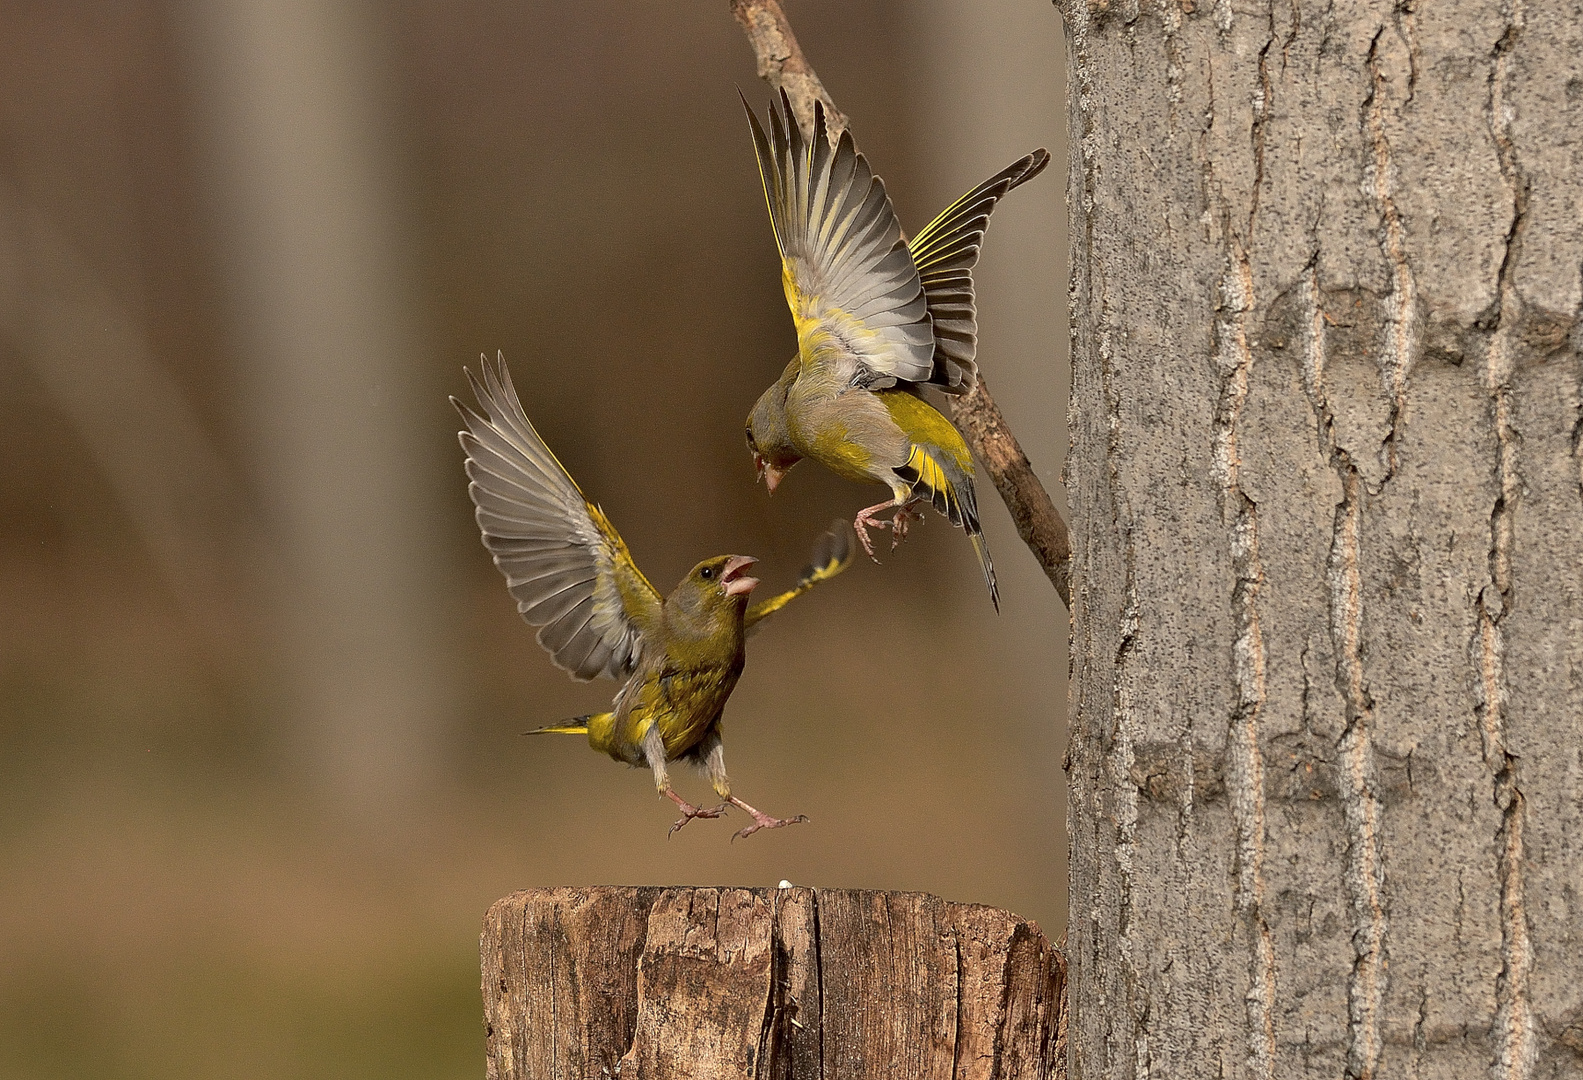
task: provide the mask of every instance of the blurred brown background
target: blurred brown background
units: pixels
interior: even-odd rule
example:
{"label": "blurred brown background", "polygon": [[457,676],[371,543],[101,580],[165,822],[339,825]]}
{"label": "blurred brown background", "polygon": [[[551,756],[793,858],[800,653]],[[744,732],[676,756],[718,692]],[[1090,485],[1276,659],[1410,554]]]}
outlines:
{"label": "blurred brown background", "polygon": [[[728,844],[732,823],[698,822],[666,842],[671,813],[650,784],[571,739],[519,739],[525,728],[601,707],[614,686],[572,684],[536,646],[476,538],[447,401],[481,351],[504,350],[532,419],[665,591],[699,557],[729,551],[760,555],[767,587],[785,586],[823,525],[880,497],[805,465],[770,499],[755,484],[740,432],[748,406],[795,348],[737,89],[767,101],[725,0],[654,3],[526,0],[7,0],[0,4],[0,1078],[479,1077],[483,1065],[475,935],[489,902],[521,886],[575,883],[803,884],[915,889],[1012,908],[1058,935],[1065,920],[1062,754],[1066,615],[990,489],[980,492],[1005,602],[995,617],[964,537],[935,517],[881,568],[865,563],[785,611],[757,637],[727,720],[728,760],[740,794],[774,814],[808,813],[813,823]],[[1060,25],[1046,0],[793,1],[788,14],[911,231],[974,182],[1038,144],[1061,152]],[[1008,418],[1052,489],[1066,438],[1062,165],[999,209],[980,270],[981,362]]]}

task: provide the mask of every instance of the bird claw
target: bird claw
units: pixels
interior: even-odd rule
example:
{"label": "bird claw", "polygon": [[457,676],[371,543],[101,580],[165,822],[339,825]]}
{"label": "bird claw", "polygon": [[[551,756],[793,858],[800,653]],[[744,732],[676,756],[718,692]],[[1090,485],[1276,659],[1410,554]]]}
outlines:
{"label": "bird claw", "polygon": [[762,829],[777,828],[793,824],[810,822],[806,815],[799,814],[794,817],[786,819],[775,818],[765,814],[755,812],[753,823],[734,833],[731,838],[733,843],[738,837],[746,837]]}
{"label": "bird claw", "polygon": [[922,524],[926,516],[920,511],[915,510],[909,505],[898,507],[889,523],[892,533],[891,551],[894,551],[906,538],[910,524]]}
{"label": "bird claw", "polygon": [[676,821],[668,830],[667,839],[695,818],[718,818],[724,816],[728,807],[726,803],[713,808],[704,808],[696,807],[678,800],[678,804],[681,808],[683,816]]}
{"label": "bird claw", "polygon": [[[899,505],[893,502],[862,509],[856,516],[853,523],[855,533],[866,553],[877,565],[880,561],[874,553],[872,542],[867,533],[869,528],[890,530],[892,534],[891,551],[895,550],[905,540],[910,525],[924,521],[924,513],[912,508],[911,504]],[[877,512],[894,509],[890,519],[880,519],[874,516]]]}
{"label": "bird claw", "polygon": [[880,562],[874,552],[873,546],[867,532],[868,528],[884,528],[888,523],[876,521],[869,517],[866,511],[860,513],[854,520],[854,530],[857,537],[866,554],[878,565]]}

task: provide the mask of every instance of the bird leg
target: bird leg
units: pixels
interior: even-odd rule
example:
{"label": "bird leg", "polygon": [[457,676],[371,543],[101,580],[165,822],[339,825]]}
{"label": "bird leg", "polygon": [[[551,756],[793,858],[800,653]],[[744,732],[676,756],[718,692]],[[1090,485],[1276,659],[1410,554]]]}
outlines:
{"label": "bird leg", "polygon": [[667,786],[662,793],[681,809],[683,816],[672,825],[668,832],[667,837],[679,830],[695,818],[716,818],[724,816],[728,806],[723,804],[713,808],[702,808],[693,806]]}
{"label": "bird leg", "polygon": [[922,500],[914,499],[896,509],[890,523],[893,535],[891,548],[893,552],[906,538],[909,526],[914,523],[921,524],[925,519],[925,514],[921,511],[913,508]]}
{"label": "bird leg", "polygon": [[[910,525],[914,523],[921,523],[925,517],[924,512],[913,508],[922,498],[910,498],[905,502],[894,498],[889,501],[860,510],[854,521],[854,529],[868,556],[878,563],[870,540],[866,532],[866,528],[889,528],[892,533],[891,551],[895,550],[905,539]],[[889,520],[878,520],[877,515],[888,509],[895,509]]]}
{"label": "bird leg", "polygon": [[748,836],[762,829],[777,828],[798,823],[806,823],[810,819],[805,815],[799,814],[794,817],[785,819],[775,818],[760,811],[734,796],[725,796],[729,803],[749,813],[753,819],[753,823],[734,833],[731,840]]}
{"label": "bird leg", "polygon": [[883,511],[901,506],[901,500],[895,498],[860,510],[854,520],[854,530],[866,553],[877,565],[879,561],[875,555],[872,544],[866,530],[870,528],[893,528],[893,522],[877,520],[875,516]]}
{"label": "bird leg", "polygon": [[727,808],[725,804],[709,809],[695,807],[673,791],[669,782],[663,740],[657,725],[651,725],[643,737],[640,744],[654,777],[659,793],[673,801],[681,810],[683,816],[673,824],[667,834],[668,838],[695,818],[717,818],[724,815]]}
{"label": "bird leg", "polygon": [[716,793],[728,803],[748,812],[753,819],[753,823],[734,834],[732,840],[747,836],[764,828],[777,828],[810,820],[804,814],[784,820],[767,815],[732,795],[723,760],[723,747],[718,728],[712,728],[699,747],[703,767]]}

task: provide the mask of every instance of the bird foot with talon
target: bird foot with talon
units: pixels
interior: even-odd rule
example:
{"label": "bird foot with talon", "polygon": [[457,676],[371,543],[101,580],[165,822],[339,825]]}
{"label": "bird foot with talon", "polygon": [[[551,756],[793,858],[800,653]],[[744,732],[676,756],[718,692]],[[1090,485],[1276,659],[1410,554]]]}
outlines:
{"label": "bird foot with talon", "polygon": [[682,810],[682,816],[669,828],[667,835],[667,839],[695,818],[704,818],[709,819],[723,817],[729,807],[725,804],[710,808],[702,808],[694,806],[669,790],[664,793]]}
{"label": "bird foot with talon", "polygon": [[734,833],[730,840],[748,836],[762,829],[778,828],[796,823],[807,823],[810,819],[805,815],[799,814],[794,817],[783,819],[770,816],[733,797],[729,797],[728,801],[749,813],[753,819],[753,823]]}
{"label": "bird foot with talon", "polygon": [[872,542],[867,533],[867,529],[894,529],[893,520],[879,520],[874,515],[897,506],[896,502],[893,500],[861,509],[854,519],[853,526],[857,537],[867,555],[878,565],[879,561],[874,552]]}
{"label": "bird foot with talon", "polygon": [[898,507],[889,523],[892,531],[891,551],[894,551],[906,539],[909,528],[912,524],[922,524],[926,517],[922,511],[913,509],[912,504],[908,504]]}

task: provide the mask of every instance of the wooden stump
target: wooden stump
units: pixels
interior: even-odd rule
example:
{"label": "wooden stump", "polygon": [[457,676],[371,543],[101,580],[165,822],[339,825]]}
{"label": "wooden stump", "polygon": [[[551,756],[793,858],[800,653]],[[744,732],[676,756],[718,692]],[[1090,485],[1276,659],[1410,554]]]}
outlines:
{"label": "wooden stump", "polygon": [[523,891],[496,902],[486,917],[481,946],[489,1080],[724,1080],[741,1077],[762,1080],[1041,1080],[1065,1075],[1064,959],[1033,923],[994,908],[945,902],[927,894],[816,889],[597,887]]}

